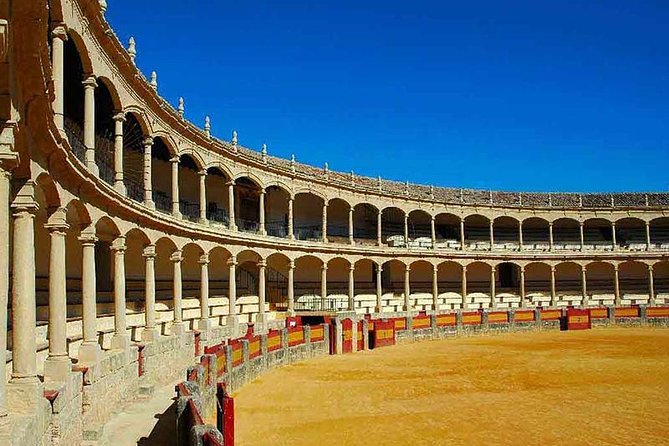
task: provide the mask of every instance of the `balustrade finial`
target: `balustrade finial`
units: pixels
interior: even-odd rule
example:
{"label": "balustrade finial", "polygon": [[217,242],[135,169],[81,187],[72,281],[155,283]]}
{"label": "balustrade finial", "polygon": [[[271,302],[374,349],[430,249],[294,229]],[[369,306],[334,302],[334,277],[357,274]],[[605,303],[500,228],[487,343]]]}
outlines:
{"label": "balustrade finial", "polygon": [[211,138],[211,123],[209,115],[205,116],[205,120],[204,129],[206,134],[208,138]]}
{"label": "balustrade finial", "polygon": [[127,51],[132,61],[134,62],[137,53],[136,50],[136,42],[133,36],[129,38]]}
{"label": "balustrade finial", "polygon": [[185,110],[185,106],[184,99],[183,97],[180,97],[178,101],[178,112],[180,116],[181,117],[183,118]]}
{"label": "balustrade finial", "polygon": [[156,90],[158,86],[157,79],[157,73],[156,71],[152,71],[151,73],[150,80],[150,84],[153,89]]}

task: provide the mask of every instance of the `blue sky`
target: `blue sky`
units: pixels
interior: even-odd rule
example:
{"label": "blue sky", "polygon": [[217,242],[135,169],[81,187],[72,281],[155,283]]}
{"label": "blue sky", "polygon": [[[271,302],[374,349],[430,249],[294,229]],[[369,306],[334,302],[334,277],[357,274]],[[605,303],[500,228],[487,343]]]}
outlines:
{"label": "blue sky", "polygon": [[665,1],[530,1],[334,0],[219,0],[146,2],[111,0],[106,16],[123,42],[131,35],[137,39],[138,65],[145,74],[157,70],[160,94],[175,105],[179,96],[185,97],[187,118],[201,127],[206,114],[211,115],[213,134],[229,140],[232,129],[238,130],[240,144],[257,149],[266,141],[270,153],[321,166],[327,161],[332,169],[404,181],[447,186],[530,191],[665,191],[669,189],[669,3]]}

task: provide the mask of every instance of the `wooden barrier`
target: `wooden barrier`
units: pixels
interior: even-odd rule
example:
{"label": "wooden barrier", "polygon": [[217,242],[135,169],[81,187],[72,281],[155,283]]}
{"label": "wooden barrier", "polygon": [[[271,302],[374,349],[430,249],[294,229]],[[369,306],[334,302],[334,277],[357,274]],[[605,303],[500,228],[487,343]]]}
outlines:
{"label": "wooden barrier", "polygon": [[632,318],[638,318],[640,315],[639,311],[639,307],[615,307],[615,319]]}
{"label": "wooden barrier", "polygon": [[535,320],[535,312],[532,310],[519,310],[514,312],[514,322],[517,323],[527,323],[534,322]]}
{"label": "wooden barrier", "polygon": [[357,351],[363,351],[364,349],[364,345],[363,326],[363,322],[364,321],[360,320],[356,323],[357,345]]}
{"label": "wooden barrier", "polygon": [[211,347],[205,347],[204,352],[206,354],[212,354],[216,356],[216,373],[218,377],[222,376],[226,371],[226,364],[227,356],[225,346],[224,344],[218,344]]}
{"label": "wooden barrier", "polygon": [[606,319],[609,317],[608,314],[608,309],[606,308],[591,308],[587,311],[589,311],[589,316],[591,321],[594,319]]}
{"label": "wooden barrier", "polygon": [[646,317],[649,318],[669,318],[669,307],[648,307],[646,310]]}
{"label": "wooden barrier", "polygon": [[232,366],[235,367],[243,363],[244,362],[243,351],[243,347],[242,343],[240,339],[234,339],[229,341],[229,345],[231,346],[232,350]]}
{"label": "wooden barrier", "polygon": [[436,327],[455,326],[457,323],[457,318],[455,313],[450,313],[448,314],[440,314],[436,316]]}
{"label": "wooden barrier", "polygon": [[298,326],[296,327],[292,327],[287,329],[288,333],[288,343],[289,347],[294,347],[292,346],[300,345],[304,343],[304,331],[302,326]]}
{"label": "wooden barrier", "polygon": [[268,352],[272,352],[280,349],[283,347],[283,343],[281,333],[281,331],[277,330],[269,330],[267,337],[267,348]]}
{"label": "wooden barrier", "polygon": [[509,322],[509,318],[508,313],[507,311],[497,311],[493,312],[489,312],[488,315],[488,323],[491,324],[504,324]]}
{"label": "wooden barrier", "polygon": [[341,321],[342,333],[342,353],[351,353],[353,350],[353,323],[351,319],[348,318]]}
{"label": "wooden barrier", "polygon": [[250,360],[254,359],[261,355],[260,336],[253,336],[248,339],[248,354]]}
{"label": "wooden barrier", "polygon": [[407,329],[406,317],[399,317],[397,318],[390,319],[393,321],[394,325],[394,330],[397,331],[402,331]]}
{"label": "wooden barrier", "polygon": [[545,321],[558,321],[561,319],[562,315],[562,311],[558,309],[541,309],[540,312],[540,319],[542,322]]}
{"label": "wooden barrier", "polygon": [[431,324],[430,317],[426,315],[421,315],[414,317],[412,320],[412,329],[417,330],[423,329],[427,329],[431,328]]}
{"label": "wooden barrier", "polygon": [[313,342],[319,342],[324,340],[324,329],[323,325],[314,325],[312,326],[311,327],[311,336],[310,341]]}
{"label": "wooden barrier", "polygon": [[462,315],[462,325],[480,325],[482,321],[482,315],[480,312],[476,311],[477,312],[463,312]]}
{"label": "wooden barrier", "polygon": [[568,308],[566,316],[566,329],[570,331],[573,330],[583,330],[590,329],[591,327],[590,313],[588,309],[582,309]]}
{"label": "wooden barrier", "polygon": [[373,320],[374,330],[370,332],[370,349],[378,348],[393,345],[395,344],[395,320]]}

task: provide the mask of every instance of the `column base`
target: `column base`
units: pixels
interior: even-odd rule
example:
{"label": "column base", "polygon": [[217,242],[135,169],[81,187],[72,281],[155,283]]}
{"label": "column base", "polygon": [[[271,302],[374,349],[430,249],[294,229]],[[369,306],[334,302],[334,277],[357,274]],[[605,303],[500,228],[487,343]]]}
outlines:
{"label": "column base", "polygon": [[201,332],[206,332],[210,330],[211,328],[211,320],[208,318],[202,318],[198,320],[198,325],[197,329]]}
{"label": "column base", "polygon": [[32,377],[24,379],[20,378],[13,378],[7,385],[7,405],[13,414],[26,414],[33,415],[37,413],[37,408],[42,404],[49,404],[47,400],[43,397],[43,386],[37,377]]}
{"label": "column base", "polygon": [[170,331],[173,336],[179,336],[183,335],[186,331],[185,323],[181,322],[177,322],[172,324],[171,329]]}
{"label": "column base", "polygon": [[259,313],[256,315],[256,319],[255,332],[258,333],[265,333],[267,330],[268,321],[267,314],[265,313]]}
{"label": "column base", "polygon": [[116,349],[126,351],[130,348],[131,342],[130,336],[127,334],[117,334],[115,333],[111,340],[111,345],[112,349]]}
{"label": "column base", "polygon": [[142,341],[149,342],[155,342],[161,336],[156,328],[150,328],[148,329],[143,329],[141,337]]}
{"label": "column base", "polygon": [[178,219],[182,219],[182,213],[179,211],[172,210],[172,216]]}
{"label": "column base", "polygon": [[94,365],[99,363],[101,358],[101,349],[98,343],[94,342],[85,343],[85,342],[80,345],[79,351],[79,363],[83,365]]}
{"label": "column base", "polygon": [[147,200],[145,199],[143,203],[144,205],[145,206],[151,209],[155,209],[155,202],[152,200]]}
{"label": "column base", "polygon": [[44,377],[45,381],[62,382],[66,382],[69,378],[72,368],[72,363],[68,356],[50,356],[45,360],[44,367]]}
{"label": "column base", "polygon": [[123,181],[119,181],[117,180],[114,184],[114,189],[121,194],[125,196],[126,194],[127,196],[127,190],[125,185]]}
{"label": "column base", "polygon": [[229,326],[231,329],[231,336],[235,337],[239,330],[239,319],[238,315],[228,315],[226,321],[226,326]]}
{"label": "column base", "polygon": [[87,168],[93,175],[98,176],[99,176],[99,169],[96,163],[94,162],[87,162],[86,165]]}
{"label": "column base", "polygon": [[199,218],[198,221],[198,223],[206,225],[207,223],[208,225],[208,219],[204,218]]}

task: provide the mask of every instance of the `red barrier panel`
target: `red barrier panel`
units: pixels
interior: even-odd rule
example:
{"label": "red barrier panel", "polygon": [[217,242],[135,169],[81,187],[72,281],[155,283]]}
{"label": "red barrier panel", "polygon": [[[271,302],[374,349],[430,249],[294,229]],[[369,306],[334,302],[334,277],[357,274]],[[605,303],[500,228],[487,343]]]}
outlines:
{"label": "red barrier panel", "polygon": [[357,342],[357,351],[361,351],[364,350],[363,328],[363,322],[359,320],[356,324]]}
{"label": "red barrier panel", "polygon": [[287,316],[285,319],[286,324],[286,328],[289,328],[298,326],[302,325],[301,321],[299,316]]}
{"label": "red barrier panel", "polygon": [[261,355],[260,337],[258,336],[253,336],[248,338],[248,343],[249,359],[253,359]]}
{"label": "red barrier panel", "polygon": [[607,308],[590,308],[589,311],[589,316],[591,320],[596,319],[607,319],[608,317],[608,312]]}
{"label": "red barrier panel", "polygon": [[591,328],[590,313],[588,309],[580,309],[568,308],[567,311],[567,330],[583,330]]}
{"label": "red barrier panel", "polygon": [[402,331],[407,329],[407,327],[406,318],[402,317],[398,317],[400,318],[388,319],[393,321],[394,323],[394,330],[397,331]]}
{"label": "red barrier panel", "polygon": [[352,320],[347,318],[341,321],[342,333],[343,340],[342,345],[342,353],[351,353],[353,350],[353,341],[352,337],[353,329],[353,324]]}
{"label": "red barrier panel", "polygon": [[370,349],[394,345],[395,341],[395,320],[389,320],[385,321],[381,320],[374,320],[374,330],[370,334]]}
{"label": "red barrier panel", "polygon": [[639,316],[639,308],[637,307],[616,307],[615,310],[615,317],[616,319],[621,318],[638,318]]}
{"label": "red barrier panel", "polygon": [[562,315],[562,314],[561,310],[555,309],[544,309],[540,310],[540,320],[543,321],[551,321],[560,320]]}
{"label": "red barrier panel", "polygon": [[297,327],[288,328],[288,343],[289,347],[294,347],[292,346],[300,345],[304,343],[304,331],[302,325]]}
{"label": "red barrier panel", "polygon": [[499,324],[508,323],[509,321],[509,316],[507,311],[497,311],[493,312],[489,312],[488,315],[488,323],[491,324]]}
{"label": "red barrier panel", "polygon": [[519,310],[521,311],[516,311],[514,314],[514,322],[534,322],[535,318],[535,312],[531,310]]}
{"label": "red barrier panel", "polygon": [[451,326],[455,326],[457,322],[455,313],[451,313],[449,314],[440,314],[436,316],[436,323],[437,327]]}
{"label": "red barrier panel", "polygon": [[244,362],[242,342],[238,339],[232,339],[234,340],[229,340],[229,344],[232,348],[232,366],[235,367],[243,363]]}
{"label": "red barrier panel", "polygon": [[463,312],[462,315],[462,325],[480,325],[482,320],[481,317],[481,313],[477,311],[478,312]]}
{"label": "red barrier panel", "polygon": [[194,334],[194,342],[195,352],[195,356],[199,356],[201,354],[200,351],[200,342],[201,334],[199,331],[195,331]]}
{"label": "red barrier panel", "polygon": [[323,325],[312,325],[310,335],[311,333],[311,339],[310,337],[311,342],[320,342],[324,340],[324,333],[325,331]]}
{"label": "red barrier panel", "polygon": [[268,352],[272,352],[279,349],[283,348],[282,341],[281,331],[275,330],[270,330],[267,336],[267,346]]}
{"label": "red barrier panel", "polygon": [[669,318],[669,307],[648,307],[646,311],[647,312],[646,314],[647,318]]}
{"label": "red barrier panel", "polygon": [[412,327],[414,330],[423,329],[427,329],[431,328],[431,324],[430,317],[426,315],[421,315],[414,317],[412,320]]}
{"label": "red barrier panel", "polygon": [[143,351],[145,347],[146,346],[142,344],[138,344],[138,376],[141,377],[144,373],[144,356]]}

